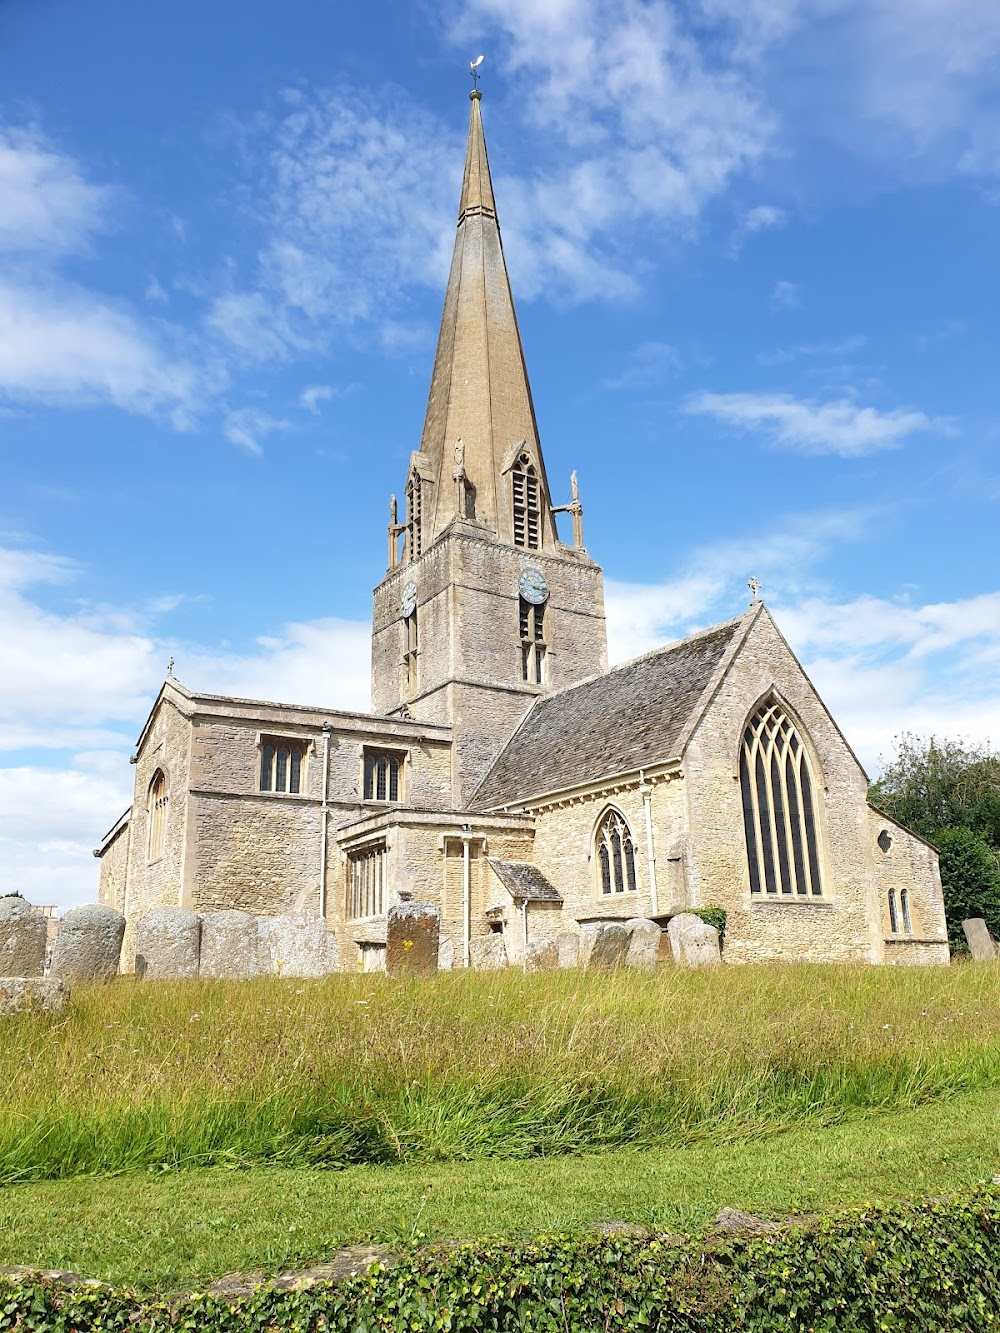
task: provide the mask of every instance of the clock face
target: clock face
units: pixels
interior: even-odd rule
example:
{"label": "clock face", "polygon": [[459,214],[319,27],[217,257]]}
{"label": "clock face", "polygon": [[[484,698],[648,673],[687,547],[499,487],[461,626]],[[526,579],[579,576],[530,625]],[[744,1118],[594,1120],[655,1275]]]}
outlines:
{"label": "clock face", "polygon": [[404,586],[402,594],[402,612],[404,617],[409,617],[415,609],[417,598],[417,589],[415,584],[411,581]]}
{"label": "clock face", "polygon": [[545,578],[541,571],[533,568],[529,568],[522,571],[519,578],[518,585],[520,595],[528,602],[535,605],[539,605],[545,602],[549,596],[549,588]]}

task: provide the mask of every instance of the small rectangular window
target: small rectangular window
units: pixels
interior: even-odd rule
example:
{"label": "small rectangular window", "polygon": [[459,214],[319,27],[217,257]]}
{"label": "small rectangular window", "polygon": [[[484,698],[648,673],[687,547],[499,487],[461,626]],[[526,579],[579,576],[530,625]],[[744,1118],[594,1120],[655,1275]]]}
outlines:
{"label": "small rectangular window", "polygon": [[399,800],[401,787],[400,776],[404,758],[402,754],[388,751],[366,750],[364,756],[364,800],[395,802]]}
{"label": "small rectangular window", "polygon": [[519,627],[522,655],[522,679],[528,683],[542,684],[544,680],[544,661],[546,649],[544,631],[544,619],[545,607],[544,603],[539,605],[531,604],[522,597],[519,601]]}
{"label": "small rectangular window", "polygon": [[275,737],[262,740],[261,748],[260,791],[288,794],[300,794],[304,787],[304,762],[309,742],[296,739]]}
{"label": "small rectangular window", "polygon": [[386,843],[380,842],[350,853],[348,857],[348,894],[347,909],[350,920],[384,915],[386,905],[387,869]]}

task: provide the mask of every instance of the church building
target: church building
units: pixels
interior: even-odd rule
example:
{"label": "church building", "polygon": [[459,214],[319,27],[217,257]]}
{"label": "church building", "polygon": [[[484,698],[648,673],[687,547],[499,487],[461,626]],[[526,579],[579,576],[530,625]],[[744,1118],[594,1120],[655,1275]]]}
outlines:
{"label": "church building", "polygon": [[[745,614],[609,670],[601,569],[586,548],[575,473],[567,497],[550,491],[501,241],[476,89],[473,100],[455,246],[420,447],[410,457],[402,519],[391,502],[386,573],[373,595],[371,714],[195,693],[168,675],[137,742],[134,802],[101,842],[100,900],[124,912],[128,923],[122,966],[130,968],[136,919],[154,907],[179,905],[200,913],[234,908],[260,916],[299,912],[324,919],[343,971],[384,967],[387,910],[403,893],[439,908],[443,965],[468,966],[480,936],[501,935],[508,962],[519,963],[533,943],[591,923],[647,918],[663,926],[677,913],[711,905],[727,912],[724,959],[945,963],[948,953],[936,852],[867,802],[868,779],[757,593]],[[560,541],[555,515],[572,519],[572,544]]]}

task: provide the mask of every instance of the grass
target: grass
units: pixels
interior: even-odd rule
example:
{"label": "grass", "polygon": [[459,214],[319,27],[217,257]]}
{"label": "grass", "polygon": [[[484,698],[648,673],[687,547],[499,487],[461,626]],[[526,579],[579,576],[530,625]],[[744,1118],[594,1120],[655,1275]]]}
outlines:
{"label": "grass", "polygon": [[0,1031],[0,1183],[206,1165],[342,1166],[537,1157],[743,1140],[805,1125],[831,1125],[860,1114],[905,1109],[1000,1084],[1000,968],[982,965],[923,970],[799,965],[598,976],[569,972],[536,975],[455,973],[408,984],[371,976],[336,976],[317,982],[122,982],[78,991],[64,1016],[9,1018]]}
{"label": "grass", "polygon": [[40,1183],[0,1189],[0,1262],[69,1268],[116,1283],[163,1290],[190,1288],[230,1271],[274,1273],[322,1259],[339,1246],[373,1239],[399,1244],[422,1232],[430,1240],[580,1230],[599,1221],[625,1221],[675,1231],[701,1228],[725,1205],[770,1217],[899,1198],[946,1194],[991,1177],[1000,1164],[1000,1091],[974,1093],[914,1111],[858,1119],[830,1128],[804,1128],[741,1142],[526,1162],[505,1160],[332,1170],[273,1168],[238,1171],[214,1169]]}

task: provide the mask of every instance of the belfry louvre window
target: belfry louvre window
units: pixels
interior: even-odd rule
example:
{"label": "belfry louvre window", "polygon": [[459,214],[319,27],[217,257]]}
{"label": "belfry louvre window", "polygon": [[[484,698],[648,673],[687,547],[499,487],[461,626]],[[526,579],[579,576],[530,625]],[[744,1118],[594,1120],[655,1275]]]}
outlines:
{"label": "belfry louvre window", "polygon": [[533,605],[522,597],[519,601],[519,627],[522,655],[522,680],[532,683],[542,684],[544,679],[544,661],[546,648],[544,638],[544,618],[545,604]]}
{"label": "belfry louvre window", "polygon": [[514,545],[531,549],[540,549],[540,517],[538,476],[535,467],[527,453],[519,455],[512,472],[513,517]]}
{"label": "belfry louvre window", "polygon": [[395,802],[400,799],[400,776],[403,759],[402,754],[386,751],[366,750],[364,754],[364,800]]}
{"label": "belfry louvre window", "polygon": [[406,487],[407,517],[406,527],[407,535],[407,555],[410,562],[422,554],[422,510],[421,477],[415,470],[411,475]]}
{"label": "belfry louvre window", "polygon": [[151,863],[163,857],[165,842],[166,814],[168,799],[166,779],[162,770],[157,770],[150,785],[147,804],[149,821],[148,848],[148,859]]}
{"label": "belfry louvre window", "polygon": [[377,843],[351,853],[348,857],[348,916],[352,919],[383,915],[385,910],[387,866],[386,844]]}
{"label": "belfry louvre window", "polygon": [[818,851],[817,826],[811,773],[801,738],[779,703],[772,698],[759,706],[745,728],[740,755],[740,779],[751,888],[752,895],[778,895],[817,896],[822,893]]}
{"label": "belfry louvre window", "polygon": [[308,742],[286,738],[264,737],[261,743],[260,791],[299,795],[304,784],[303,773]]}
{"label": "belfry louvre window", "polygon": [[596,831],[595,844],[599,867],[601,892],[605,895],[636,891],[635,849],[630,827],[618,810],[611,809],[603,817]]}

